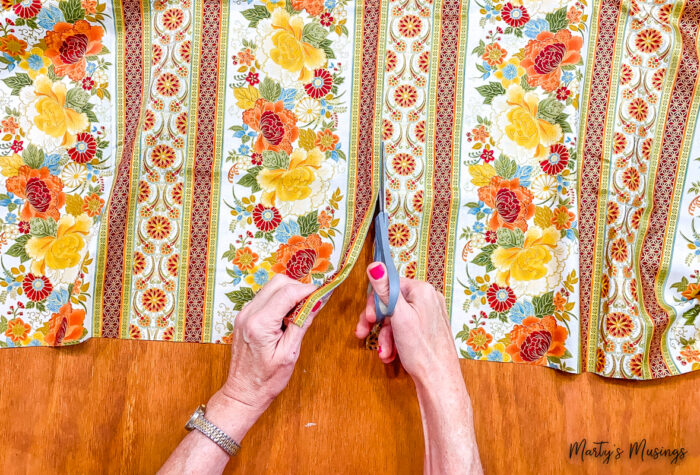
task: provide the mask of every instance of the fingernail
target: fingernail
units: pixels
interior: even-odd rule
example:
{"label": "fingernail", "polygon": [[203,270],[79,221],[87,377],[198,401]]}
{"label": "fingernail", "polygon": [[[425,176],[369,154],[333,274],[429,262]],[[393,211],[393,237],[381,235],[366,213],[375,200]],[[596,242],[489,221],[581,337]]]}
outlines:
{"label": "fingernail", "polygon": [[383,267],[380,263],[374,267],[369,269],[370,276],[375,280],[377,280],[383,277],[385,272]]}
{"label": "fingernail", "polygon": [[312,312],[314,312],[318,310],[321,307],[322,303],[319,299],[319,302],[318,300],[312,309]]}
{"label": "fingernail", "polygon": [[378,354],[381,354],[382,349],[381,346],[378,346]]}

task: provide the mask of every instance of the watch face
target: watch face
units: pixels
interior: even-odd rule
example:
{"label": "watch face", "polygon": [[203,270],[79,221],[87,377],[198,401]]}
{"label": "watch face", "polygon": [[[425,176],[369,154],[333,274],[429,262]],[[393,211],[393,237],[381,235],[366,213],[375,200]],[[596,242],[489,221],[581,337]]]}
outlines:
{"label": "watch face", "polygon": [[194,424],[197,419],[204,413],[203,408],[201,406],[197,408],[188,421],[185,426],[185,428],[189,431],[193,430],[195,428]]}

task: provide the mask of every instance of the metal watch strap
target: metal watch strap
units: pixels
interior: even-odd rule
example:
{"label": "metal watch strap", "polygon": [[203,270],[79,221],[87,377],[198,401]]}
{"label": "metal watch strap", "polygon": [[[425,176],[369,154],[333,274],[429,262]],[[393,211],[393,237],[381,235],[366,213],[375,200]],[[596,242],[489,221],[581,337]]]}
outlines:
{"label": "metal watch strap", "polygon": [[204,414],[206,407],[204,404],[197,408],[191,418],[185,426],[187,430],[191,430],[196,429],[215,443],[227,453],[231,456],[236,455],[240,449],[240,445],[205,417]]}

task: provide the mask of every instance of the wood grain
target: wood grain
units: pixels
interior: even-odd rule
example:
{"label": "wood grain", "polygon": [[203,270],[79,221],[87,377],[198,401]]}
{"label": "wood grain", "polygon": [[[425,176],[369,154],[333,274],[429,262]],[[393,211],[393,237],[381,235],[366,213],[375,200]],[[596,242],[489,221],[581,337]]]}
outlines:
{"label": "wood grain", "polygon": [[[0,351],[0,413],[4,422],[0,435],[0,473],[153,473],[185,435],[183,425],[195,407],[206,400],[224,382],[230,350],[225,346],[94,339],[75,347],[59,349],[37,348]],[[481,459],[487,473],[698,473],[700,469],[700,411],[696,410],[700,373],[649,382],[619,382],[588,374],[573,376],[551,370],[510,364],[462,361],[463,375],[473,402]],[[231,473],[309,474],[314,473],[421,473],[423,460],[423,443],[419,412],[412,381],[398,365],[384,366],[352,336],[356,317],[361,310],[366,289],[364,269],[370,257],[368,245],[349,279],[340,287],[309,330],[295,373],[288,387],[245,438],[241,454],[228,465]],[[600,460],[569,461],[569,443],[585,437],[590,441],[604,439],[627,450],[630,442],[645,438],[652,446],[685,447],[689,454],[676,466],[665,460],[629,460],[626,456],[605,466]]]}

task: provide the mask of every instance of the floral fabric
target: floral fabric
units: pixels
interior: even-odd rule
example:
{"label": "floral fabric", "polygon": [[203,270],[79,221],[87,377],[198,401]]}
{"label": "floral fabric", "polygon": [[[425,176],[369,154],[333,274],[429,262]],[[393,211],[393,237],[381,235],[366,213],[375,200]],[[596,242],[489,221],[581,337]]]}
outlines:
{"label": "floral fabric", "polygon": [[[275,273],[318,285],[320,290],[294,312],[294,321],[301,325],[310,307],[343,281],[358,255],[370,223],[379,180],[386,181],[390,245],[401,276],[427,280],[446,295],[457,352],[466,358],[539,365],[576,373],[589,370],[608,377],[647,379],[683,373],[700,367],[700,223],[700,170],[696,135],[699,7],[692,1],[564,2],[559,0],[461,1],[316,0],[170,1],[27,0],[3,3],[0,37],[0,174],[1,346],[70,345],[92,336],[200,342],[229,342],[237,313]],[[385,143],[387,176],[378,177],[378,149]]]}

